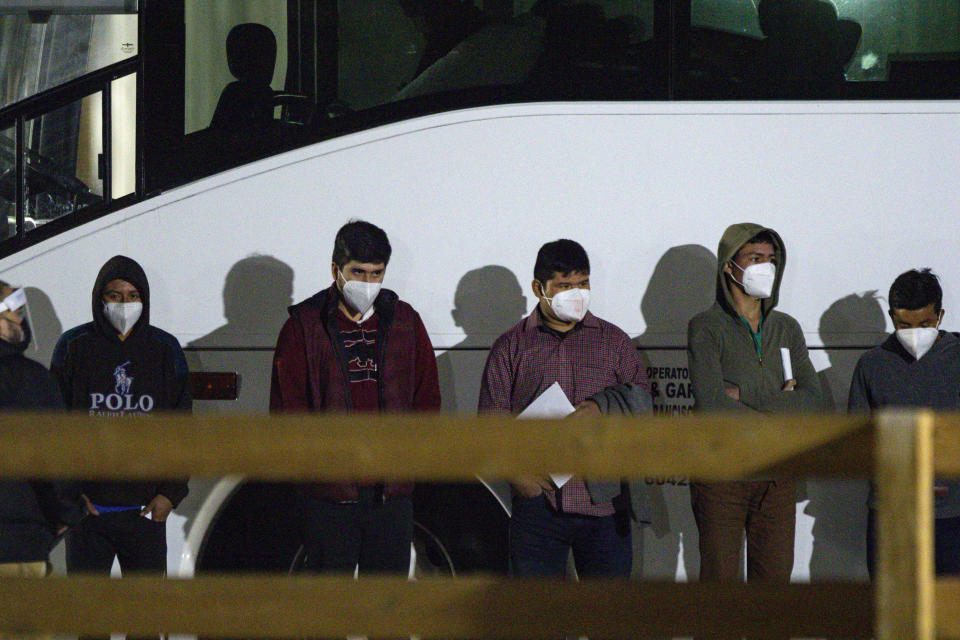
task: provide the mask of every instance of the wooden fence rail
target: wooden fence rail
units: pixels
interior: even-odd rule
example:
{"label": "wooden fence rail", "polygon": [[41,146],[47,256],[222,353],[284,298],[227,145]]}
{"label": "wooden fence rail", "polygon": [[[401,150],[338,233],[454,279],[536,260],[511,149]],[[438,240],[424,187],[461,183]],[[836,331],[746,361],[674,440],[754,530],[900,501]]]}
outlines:
{"label": "wooden fence rail", "polygon": [[211,637],[326,637],[364,634],[373,637],[520,638],[571,635],[609,638],[684,635],[768,635],[931,640],[935,637],[960,639],[960,581],[933,581],[931,485],[934,473],[960,476],[960,416],[902,411],[869,416],[709,416],[669,418],[516,421],[501,417],[454,417],[445,415],[229,417],[204,418],[175,415],[120,421],[73,415],[0,415],[0,478],[34,477],[141,478],[237,473],[263,480],[406,478],[421,480],[467,480],[479,475],[493,479],[551,472],[569,472],[598,478],[683,475],[705,480],[798,476],[875,478],[879,495],[879,563],[876,591],[868,584],[762,585],[701,585],[615,581],[562,582],[476,577],[409,582],[395,578],[210,576],[189,580],[130,577],[120,581],[88,576],[41,580],[0,579],[0,634],[39,632],[98,634],[121,630],[132,634],[195,633]]}
{"label": "wooden fence rail", "polygon": [[703,416],[687,418],[603,418],[576,420],[518,420],[507,417],[456,417],[439,414],[382,416],[352,415],[241,416],[200,418],[178,415],[122,421],[74,415],[50,415],[39,418],[0,414],[0,477],[78,477],[102,479],[209,476],[237,473],[260,480],[342,479],[363,477],[426,480],[472,480],[478,475],[495,479],[560,471],[600,478],[628,476],[691,476],[706,480],[729,480],[753,476],[786,475],[864,477],[870,473],[872,437],[870,417],[803,416],[775,419],[761,416]]}
{"label": "wooden fence rail", "polygon": [[567,635],[612,638],[662,637],[677,634],[750,634],[761,628],[774,635],[792,633],[808,637],[868,638],[873,628],[870,585],[845,583],[825,585],[721,585],[615,581],[572,582],[473,577],[411,581],[372,577],[359,580],[325,577],[216,576],[184,580],[139,577],[113,580],[85,576],[37,581],[17,580],[0,581],[0,628],[55,632],[67,629],[90,636],[123,631],[141,636],[167,632],[198,633],[203,636],[293,638],[362,635],[379,638],[418,635],[433,638],[555,638]]}
{"label": "wooden fence rail", "polygon": [[935,591],[936,595],[936,637],[941,639],[960,640],[960,578],[942,579],[936,581]]}

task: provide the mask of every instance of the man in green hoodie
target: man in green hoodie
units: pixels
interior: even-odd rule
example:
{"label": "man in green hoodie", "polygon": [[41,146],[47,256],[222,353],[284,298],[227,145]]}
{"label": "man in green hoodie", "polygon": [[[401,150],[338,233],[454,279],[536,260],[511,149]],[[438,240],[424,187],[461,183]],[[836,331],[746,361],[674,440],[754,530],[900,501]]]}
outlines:
{"label": "man in green hoodie", "polygon": [[[787,256],[783,242],[775,231],[757,224],[743,223],[729,226],[719,243],[716,304],[691,319],[688,329],[689,360],[696,411],[781,413],[821,411],[824,405],[821,388],[809,356],[801,328],[795,319],[775,309]],[[747,539],[747,580],[789,581],[793,564],[795,521],[794,482],[763,481],[690,484],[692,507],[699,531],[701,560],[700,577],[702,581],[733,581],[739,578],[744,531]]]}

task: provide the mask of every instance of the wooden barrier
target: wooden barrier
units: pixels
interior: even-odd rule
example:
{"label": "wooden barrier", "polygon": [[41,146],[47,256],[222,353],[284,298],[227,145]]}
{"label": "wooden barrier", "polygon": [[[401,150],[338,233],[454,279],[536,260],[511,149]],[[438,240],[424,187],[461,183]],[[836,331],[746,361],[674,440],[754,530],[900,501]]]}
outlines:
{"label": "wooden barrier", "polygon": [[936,414],[934,418],[935,428],[934,438],[935,470],[941,474],[960,478],[960,414]]}
{"label": "wooden barrier", "polygon": [[936,596],[936,637],[945,640],[960,640],[960,578],[937,580],[935,588]]}
{"label": "wooden barrier", "polygon": [[925,412],[891,411],[879,416],[877,426],[876,471],[876,485],[878,500],[878,549],[876,614],[878,635],[882,638],[911,638],[917,640],[934,640],[933,543],[933,415]]}
{"label": "wooden barrier", "polygon": [[285,638],[367,634],[372,637],[520,638],[577,635],[608,638],[683,635],[784,635],[895,638],[960,638],[960,581],[932,581],[930,489],[934,472],[960,475],[960,416],[890,411],[874,422],[866,416],[710,416],[670,418],[517,421],[501,417],[454,418],[446,415],[229,417],[201,418],[173,415],[123,422],[79,416],[0,415],[0,477],[148,478],[237,473],[264,480],[391,478],[464,480],[479,475],[491,478],[560,471],[596,477],[684,475],[706,480],[793,476],[866,477],[876,468],[879,493],[880,557],[877,593],[867,584],[765,585],[702,585],[597,581],[579,583],[474,577],[410,582],[394,578],[214,576],[179,581],[136,576],[119,581],[98,577],[38,580],[0,579],[0,634],[40,632],[101,634],[116,630],[142,635],[164,632],[198,633],[210,637],[251,636]]}
{"label": "wooden barrier", "polygon": [[349,415],[245,416],[201,418],[177,415],[135,420],[99,419],[76,415],[54,415],[32,420],[24,416],[0,414],[0,477],[80,477],[101,479],[210,476],[238,473],[261,480],[372,478],[406,478],[418,480],[473,480],[476,475],[496,479],[561,471],[599,478],[615,478],[626,475],[685,475],[707,480],[727,480],[758,476],[803,474],[833,477],[863,477],[870,473],[870,422],[868,417],[814,416],[705,416],[686,418],[601,418],[563,421],[519,420],[507,417],[458,417],[442,415]]}
{"label": "wooden barrier", "polygon": [[872,634],[871,588],[864,584],[796,585],[719,585],[616,581],[575,582],[474,577],[409,581],[397,578],[367,578],[222,576],[180,580],[138,577],[116,580],[88,577],[0,581],[0,628],[60,632],[66,629],[91,636],[121,631],[139,635],[185,632],[212,637],[261,637],[282,638],[366,636],[383,638],[416,635],[434,638],[541,638],[575,636],[622,638],[723,633],[739,636],[761,628],[774,635],[793,633],[807,637],[867,638]]}

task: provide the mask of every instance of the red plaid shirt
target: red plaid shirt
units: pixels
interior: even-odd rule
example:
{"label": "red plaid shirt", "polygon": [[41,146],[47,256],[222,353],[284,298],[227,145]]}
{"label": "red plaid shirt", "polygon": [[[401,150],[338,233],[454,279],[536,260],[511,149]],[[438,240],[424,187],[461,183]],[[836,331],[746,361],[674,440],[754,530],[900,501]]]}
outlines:
{"label": "red plaid shirt", "polygon": [[[497,339],[490,351],[482,378],[479,402],[479,413],[503,413],[518,414],[556,381],[574,406],[611,385],[630,382],[649,388],[647,377],[635,347],[626,333],[614,325],[589,313],[569,332],[561,334],[550,329],[543,324],[538,306],[532,313]],[[559,492],[559,510],[569,513],[596,516],[612,515],[615,510],[610,502],[593,504],[582,479],[574,477],[559,490],[546,491],[547,498],[556,509]]]}

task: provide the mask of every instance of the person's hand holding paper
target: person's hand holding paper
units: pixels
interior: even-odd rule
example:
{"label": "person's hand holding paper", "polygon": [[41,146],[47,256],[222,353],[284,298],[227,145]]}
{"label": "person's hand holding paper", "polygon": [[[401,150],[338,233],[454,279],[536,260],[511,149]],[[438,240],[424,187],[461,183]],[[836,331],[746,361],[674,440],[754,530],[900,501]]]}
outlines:
{"label": "person's hand holding paper", "polygon": [[[525,410],[518,415],[518,419],[543,418],[563,418],[574,412],[574,408],[558,383],[554,382],[551,386],[527,406]],[[546,478],[525,478],[513,483],[518,492],[526,497],[533,497],[540,494],[535,490],[535,486],[539,486],[541,490],[552,488]],[[561,487],[571,478],[573,474],[551,474],[550,479],[557,488]],[[533,495],[528,495],[529,491]]]}

